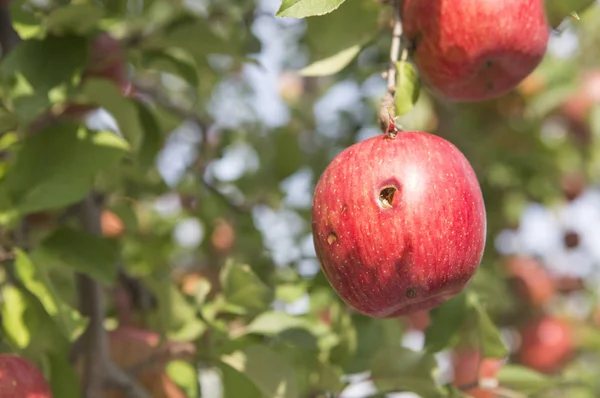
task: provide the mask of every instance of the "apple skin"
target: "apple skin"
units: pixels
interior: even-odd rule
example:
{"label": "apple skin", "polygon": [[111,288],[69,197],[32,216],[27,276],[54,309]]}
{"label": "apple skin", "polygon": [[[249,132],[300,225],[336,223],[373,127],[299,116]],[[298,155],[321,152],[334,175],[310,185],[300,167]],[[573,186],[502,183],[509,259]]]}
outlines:
{"label": "apple skin", "polygon": [[521,332],[521,346],[517,354],[517,358],[521,364],[543,373],[554,373],[558,371],[572,355],[574,351],[574,338],[571,326],[566,322],[558,318],[547,316],[542,318],[535,320],[525,326]]}
{"label": "apple skin", "polygon": [[[150,358],[155,357],[161,348],[161,339],[160,335],[152,331],[131,326],[122,326],[108,333],[110,356],[115,364],[126,370],[142,363],[148,362]],[[136,375],[139,383],[146,389],[153,398],[185,398],[186,396],[167,374],[165,368],[171,358],[162,354],[161,359],[154,362],[146,367]],[[125,394],[120,391],[110,389],[105,392],[103,398],[126,398]],[[167,346],[178,343],[166,342]]]}
{"label": "apple skin", "polygon": [[571,132],[576,140],[583,144],[589,143],[592,135],[590,128],[588,119],[591,111],[594,105],[600,104],[600,70],[593,70],[587,72],[582,76],[580,88],[572,95],[567,98],[559,109],[559,113],[564,117]]}
{"label": "apple skin", "polygon": [[0,357],[0,397],[40,398],[53,398],[51,390],[43,375],[37,367],[27,359],[11,354],[2,354]]}
{"label": "apple skin", "polygon": [[433,91],[457,102],[469,102],[486,100],[503,95],[514,88],[538,66],[545,54],[551,29],[545,16],[544,0],[505,0],[501,1],[479,0],[404,0],[402,18],[405,36],[414,44],[413,57],[423,80]]}
{"label": "apple skin", "polygon": [[[469,162],[454,145],[440,137],[422,132],[400,132],[396,138],[390,138],[383,134],[352,145],[336,156],[325,170],[317,184],[313,200],[312,223],[314,246],[323,271],[333,288],[349,306],[366,315],[379,318],[396,317],[434,308],[459,293],[474,275],[482,258],[486,237],[486,218],[484,202],[477,178]],[[396,189],[393,198],[387,196],[391,205],[382,203],[380,195],[390,192],[391,186]]]}
{"label": "apple skin", "polygon": [[[452,354],[452,364],[454,372],[454,377],[453,384],[457,387],[464,387],[472,385],[477,382],[481,382],[482,379],[489,379],[496,378],[498,373],[503,365],[503,360],[492,358],[482,358],[479,350],[462,348],[455,350]],[[492,390],[479,387],[474,387],[464,391],[470,396],[474,398],[496,398],[496,394]]]}
{"label": "apple skin", "polygon": [[101,214],[101,224],[102,232],[103,236],[107,238],[114,239],[121,237],[123,235],[125,228],[124,224],[120,217],[113,212],[109,210],[103,210]]}

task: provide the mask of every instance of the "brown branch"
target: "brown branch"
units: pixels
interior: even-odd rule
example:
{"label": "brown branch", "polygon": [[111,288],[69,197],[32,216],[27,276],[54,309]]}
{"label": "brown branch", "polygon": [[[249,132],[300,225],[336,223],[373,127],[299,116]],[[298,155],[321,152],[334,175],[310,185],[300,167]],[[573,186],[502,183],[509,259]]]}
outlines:
{"label": "brown branch", "polygon": [[[114,365],[109,357],[109,345],[106,331],[104,327],[105,306],[104,293],[101,284],[84,274],[77,274],[76,278],[81,314],[89,318],[89,325],[82,338],[81,348],[83,360],[83,396],[92,398],[103,396],[105,387],[112,386],[119,388],[129,398],[148,398],[148,394],[131,378],[123,371]],[[100,206],[93,194],[89,194],[79,205],[79,214],[80,222],[85,231],[96,236],[101,236],[101,211]]]}

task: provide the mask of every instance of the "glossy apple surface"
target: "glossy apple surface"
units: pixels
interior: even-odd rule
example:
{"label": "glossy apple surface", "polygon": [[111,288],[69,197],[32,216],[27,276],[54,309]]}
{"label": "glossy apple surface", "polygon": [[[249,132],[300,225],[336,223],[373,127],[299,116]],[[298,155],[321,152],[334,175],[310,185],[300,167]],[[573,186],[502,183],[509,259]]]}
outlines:
{"label": "glossy apple surface", "polygon": [[569,358],[572,354],[574,350],[573,341],[573,333],[569,324],[562,320],[554,317],[547,316],[540,319],[536,320],[525,326],[521,333],[521,345],[518,355],[518,359],[522,364],[540,372],[549,373],[553,373],[559,370]]}
{"label": "glossy apple surface", "polygon": [[27,359],[11,354],[2,354],[0,357],[0,397],[31,398],[52,398],[53,396],[49,386],[43,375],[37,367]]}
{"label": "glossy apple surface", "polygon": [[405,0],[402,12],[403,27],[406,35],[413,43],[414,51],[413,57],[423,79],[433,91],[455,101],[481,101],[500,96],[514,88],[535,69],[544,57],[550,32],[550,27],[546,18],[543,0]]}
{"label": "glossy apple surface", "polygon": [[315,248],[323,270],[330,283],[344,301],[359,312],[374,317],[395,317],[433,308],[459,293],[476,272],[484,250],[486,230],[486,215],[481,190],[475,174],[467,159],[453,144],[437,136],[421,132],[402,132],[395,138],[380,135],[353,145],[336,156],[323,173],[316,187],[312,212],[312,228]]}

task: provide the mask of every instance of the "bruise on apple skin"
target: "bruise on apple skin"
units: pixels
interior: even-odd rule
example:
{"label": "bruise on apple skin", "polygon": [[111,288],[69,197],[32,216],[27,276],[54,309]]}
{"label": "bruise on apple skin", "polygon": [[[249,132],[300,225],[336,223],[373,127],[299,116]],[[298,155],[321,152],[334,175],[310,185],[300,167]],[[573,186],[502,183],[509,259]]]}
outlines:
{"label": "bruise on apple skin", "polygon": [[486,225],[484,202],[475,174],[467,160],[451,143],[437,136],[418,132],[403,132],[394,139],[387,139],[383,134],[351,146],[337,156],[325,170],[317,185],[313,202],[312,223],[314,244],[325,275],[343,300],[360,312],[375,317],[393,317],[435,307],[461,291],[474,274],[481,259],[485,243]]}
{"label": "bruise on apple skin", "polygon": [[435,92],[456,101],[480,101],[500,96],[513,89],[538,66],[545,54],[551,30],[545,14],[544,0],[504,0],[500,1],[464,0],[433,0],[425,1],[405,0],[403,6],[403,26],[406,37],[413,43],[412,53],[421,76],[426,84]]}

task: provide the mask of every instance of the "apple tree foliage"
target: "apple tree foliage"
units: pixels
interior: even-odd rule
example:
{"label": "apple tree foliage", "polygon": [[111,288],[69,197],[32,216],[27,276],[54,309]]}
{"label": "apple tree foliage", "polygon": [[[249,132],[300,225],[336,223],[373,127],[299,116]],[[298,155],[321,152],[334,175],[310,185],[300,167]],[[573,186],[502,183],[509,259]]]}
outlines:
{"label": "apple tree foliage", "polygon": [[[555,41],[577,40],[578,48],[566,55],[554,50],[518,89],[493,101],[458,105],[437,98],[420,86],[418,70],[407,60],[399,60],[395,109],[402,127],[433,132],[452,142],[468,157],[479,177],[487,206],[488,242],[484,259],[473,281],[463,293],[434,310],[421,347],[405,343],[416,332],[407,319],[372,319],[347,309],[318,270],[310,234],[310,200],[304,200],[331,158],[348,145],[378,132],[377,115],[386,84],[381,74],[387,70],[394,14],[389,1],[364,0],[202,1],[141,0],[123,1],[10,0],[2,2],[0,81],[0,300],[2,319],[0,350],[28,357],[43,370],[57,398],[77,397],[89,378],[82,377],[81,357],[100,364],[117,363],[153,397],[295,398],[339,396],[355,374],[364,374],[373,383],[368,395],[381,397],[394,392],[413,392],[425,398],[468,396],[468,386],[454,385],[441,358],[457,347],[470,343],[487,358],[506,358],[495,388],[516,396],[599,396],[600,342],[594,287],[556,295],[542,307],[530,308],[514,291],[493,241],[504,228],[516,228],[526,202],[550,205],[565,202],[561,179],[565,173],[580,172],[589,181],[600,181],[600,94],[589,117],[576,126],[559,122],[561,105],[584,86],[583,71],[600,68],[600,7],[584,0],[546,0]],[[541,314],[560,315],[574,324],[576,352],[558,373],[544,374],[518,363],[519,325]],[[113,330],[125,325],[158,333],[161,356],[142,357],[138,364],[126,364],[100,340],[86,339],[85,330]],[[103,31],[122,43],[131,91],[125,94],[109,76],[84,78],[93,39]],[[95,123],[66,111],[72,103],[100,106],[113,123]],[[160,364],[157,390],[141,377],[148,362]],[[118,232],[109,234],[103,215],[109,210],[115,216]],[[275,46],[280,58],[274,72],[267,56]],[[176,180],[166,178],[159,165],[180,171]],[[101,314],[83,310],[87,301],[100,305]],[[280,104],[259,94],[264,91],[278,92]],[[590,308],[584,315],[572,308],[582,301]],[[344,98],[348,88],[358,92],[350,103]],[[200,234],[199,242],[184,244],[192,234]]]}

